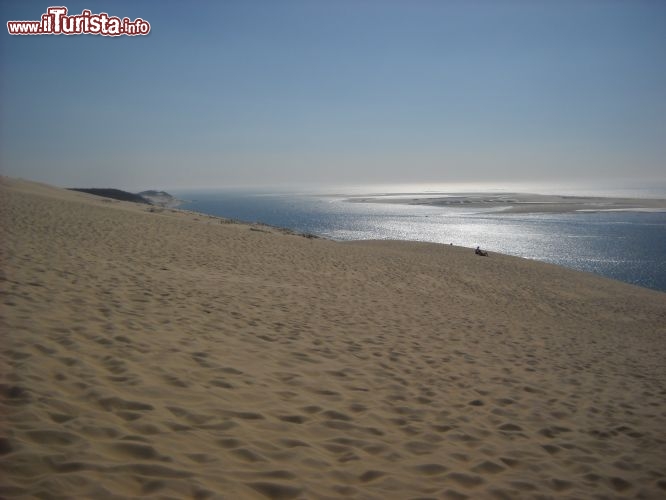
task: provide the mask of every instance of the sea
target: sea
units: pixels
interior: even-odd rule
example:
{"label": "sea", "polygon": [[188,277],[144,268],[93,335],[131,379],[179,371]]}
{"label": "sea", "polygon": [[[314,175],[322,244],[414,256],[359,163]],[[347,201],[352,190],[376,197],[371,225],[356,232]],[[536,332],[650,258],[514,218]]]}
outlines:
{"label": "sea", "polygon": [[217,216],[287,228],[297,232],[308,233],[335,240],[404,240],[430,242],[474,248],[480,246],[491,253],[497,252],[550,263],[666,292],[666,212],[595,212],[508,214],[496,209],[459,208],[387,203],[361,203],[348,201],[355,196],[429,197],[443,194],[522,192],[587,196],[666,198],[666,189],[659,187],[619,189],[544,188],[468,186],[451,187],[393,186],[340,188],[334,191],[318,189],[218,189],[172,190],[172,194],[185,201],[179,208]]}

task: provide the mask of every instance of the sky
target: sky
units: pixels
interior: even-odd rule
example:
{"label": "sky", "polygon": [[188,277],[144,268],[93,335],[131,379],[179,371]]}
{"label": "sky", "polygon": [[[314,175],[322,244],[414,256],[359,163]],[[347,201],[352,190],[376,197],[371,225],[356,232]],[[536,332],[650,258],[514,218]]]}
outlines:
{"label": "sky", "polygon": [[[84,10],[151,22],[149,36],[21,36],[0,34],[0,174],[69,187],[116,187],[130,190],[203,187],[476,182],[650,182],[666,181],[666,2],[656,0],[542,1],[309,0],[297,1],[87,1],[64,2],[71,15]],[[3,24],[10,20],[39,20],[51,2],[2,0],[0,7]]]}

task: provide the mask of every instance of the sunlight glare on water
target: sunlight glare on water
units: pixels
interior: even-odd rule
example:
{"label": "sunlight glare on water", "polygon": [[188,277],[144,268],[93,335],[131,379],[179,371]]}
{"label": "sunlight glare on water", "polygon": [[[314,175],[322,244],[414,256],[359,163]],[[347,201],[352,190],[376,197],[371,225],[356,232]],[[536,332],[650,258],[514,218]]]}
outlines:
{"label": "sunlight glare on water", "polygon": [[507,214],[493,210],[382,203],[349,203],[344,196],[209,191],[176,193],[180,198],[190,200],[183,208],[213,215],[289,228],[298,232],[311,233],[338,240],[387,239],[432,242],[473,248],[478,245],[487,250],[552,263],[666,291],[666,213],[614,212],[599,213],[595,212],[554,214]]}

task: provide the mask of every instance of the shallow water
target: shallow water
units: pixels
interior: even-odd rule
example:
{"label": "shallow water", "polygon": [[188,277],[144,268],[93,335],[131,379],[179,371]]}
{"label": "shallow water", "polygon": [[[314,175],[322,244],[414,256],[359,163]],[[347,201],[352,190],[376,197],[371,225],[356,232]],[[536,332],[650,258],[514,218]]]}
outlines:
{"label": "shallow water", "polygon": [[344,197],[307,194],[262,193],[243,191],[177,191],[175,195],[189,201],[180,208],[251,222],[260,222],[339,240],[390,239],[424,241],[474,247],[478,245],[491,252],[499,252],[556,264],[659,290],[666,291],[666,213],[622,212],[585,212],[561,214],[506,214],[496,211],[482,211],[473,209],[373,203],[349,203]]}

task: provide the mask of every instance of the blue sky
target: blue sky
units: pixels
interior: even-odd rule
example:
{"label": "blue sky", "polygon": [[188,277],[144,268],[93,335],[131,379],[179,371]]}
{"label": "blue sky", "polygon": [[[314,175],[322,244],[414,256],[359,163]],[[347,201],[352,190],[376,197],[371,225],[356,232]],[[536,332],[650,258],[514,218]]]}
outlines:
{"label": "blue sky", "polygon": [[[149,36],[111,38],[98,36],[11,36],[4,32],[0,46],[0,167],[3,174],[68,186],[114,186],[128,189],[317,183],[330,184],[526,181],[581,182],[631,179],[647,183],[666,178],[666,2],[654,1],[263,1],[210,2],[80,1],[64,3],[72,14],[88,10],[150,21],[152,30]],[[39,19],[51,3],[10,0],[1,4],[2,21]]]}

